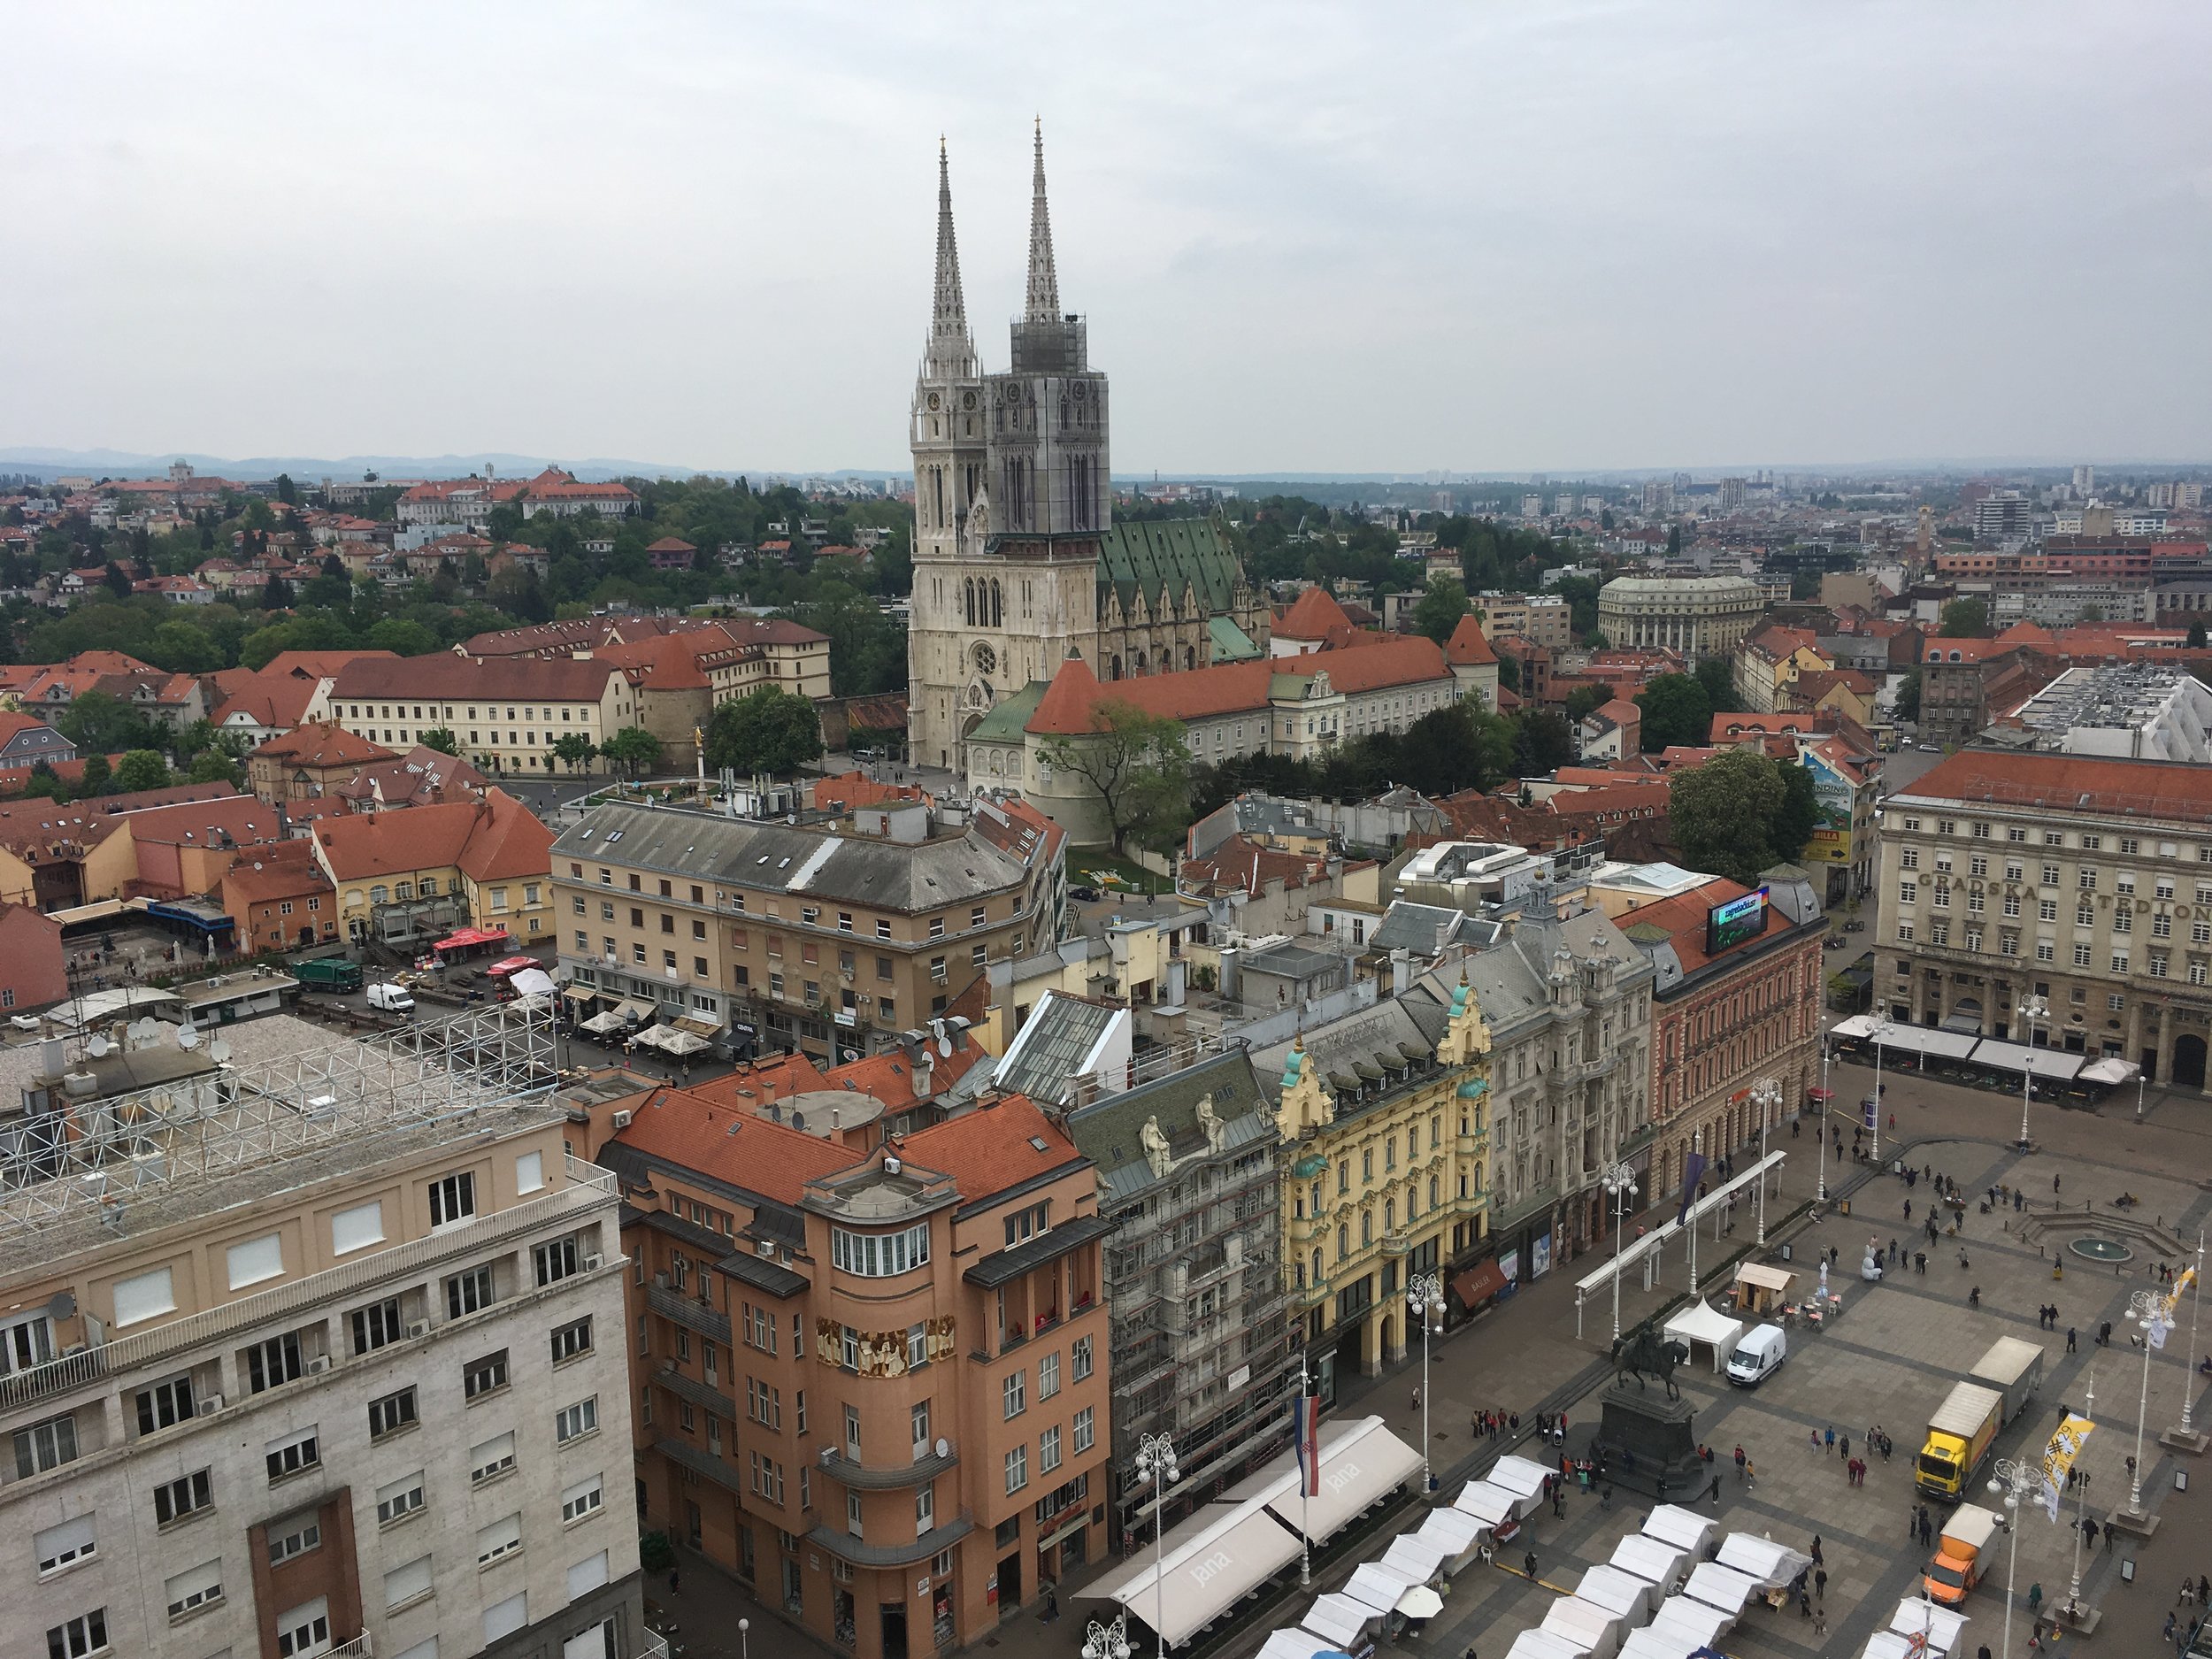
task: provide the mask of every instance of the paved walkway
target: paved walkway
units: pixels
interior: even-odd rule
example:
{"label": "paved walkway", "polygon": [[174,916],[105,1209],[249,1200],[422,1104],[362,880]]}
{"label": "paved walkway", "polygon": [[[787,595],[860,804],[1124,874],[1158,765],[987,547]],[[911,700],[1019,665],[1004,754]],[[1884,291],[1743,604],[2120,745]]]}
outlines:
{"label": "paved walkway", "polygon": [[[1505,1447],[1471,1435],[1470,1416],[1483,1408],[1521,1415],[1525,1437],[1536,1411],[1565,1409],[1578,1421],[1578,1400],[1594,1387],[1612,1314],[1602,1294],[1583,1310],[1584,1337],[1577,1340],[1574,1280],[1602,1263],[1602,1255],[1587,1255],[1523,1289],[1512,1301],[1440,1340],[1431,1351],[1428,1435],[1441,1487],[1451,1488],[1455,1466]],[[2114,1102],[2102,1116],[2036,1103],[2030,1118],[2039,1164],[2063,1172],[2067,1194],[2102,1203],[2141,1175],[2185,1186],[2198,1172],[2212,1173],[2212,1107],[2196,1096],[2153,1094],[2139,1122],[2131,1100]],[[2189,1556],[2205,1555],[2194,1571],[2212,1572],[2212,1555],[2187,1506],[2206,1500],[2172,1491],[2174,1460],[2150,1445],[2145,1503],[2174,1517],[2140,1553],[2136,1585],[2120,1585],[2116,1563],[2085,1586],[2087,1598],[2107,1608],[2107,1624],[2093,1640],[2107,1654],[2148,1656]],[[717,1568],[687,1556],[678,1592],[652,1580],[646,1594],[677,1625],[671,1645],[695,1659],[749,1659],[734,1627],[739,1617],[750,1619],[751,1652],[769,1655],[836,1653],[796,1631]],[[1897,1136],[1975,1141],[1984,1165],[1994,1169],[2019,1133],[2018,1097],[1932,1082],[1886,1068],[1885,1112],[1897,1115]],[[1120,1563],[1105,1562],[1062,1582],[1060,1619],[1046,1623],[1034,1607],[1020,1609],[978,1647],[1002,1659],[1068,1659],[1079,1651],[1085,1622],[1110,1608],[1080,1597],[1084,1586]],[[1411,1444],[1422,1443],[1422,1417],[1412,1398],[1421,1365],[1418,1353],[1379,1378],[1340,1379],[1337,1417],[1378,1414]],[[1802,1137],[1770,1136],[1770,1147],[1793,1155],[1783,1171],[1778,1215],[1812,1194],[1817,1162],[1809,1126]],[[1852,1219],[1832,1216],[1822,1233],[1862,1237],[1878,1206],[1882,1229],[1901,1231],[1901,1187],[1879,1179],[1863,1195]],[[1645,1293],[1632,1271],[1623,1285],[1623,1327],[1686,1288],[1686,1263],[1678,1247],[1665,1260],[1658,1289]],[[2120,1417],[2131,1434],[2135,1400],[2124,1411],[2101,1385],[2098,1417],[2116,1429],[2105,1447],[2116,1463]],[[1409,1652],[1461,1655],[1469,1637],[1446,1628],[1402,1646]],[[1855,1099],[1871,1084],[1870,1069],[1839,1064],[1831,1080],[1839,1100]],[[1908,1545],[1881,1567],[1902,1584],[1924,1555]],[[1801,1641],[1758,1642],[1756,1652],[1816,1652],[1808,1626]],[[1701,1289],[1712,1293],[1710,1219],[1701,1248]],[[1750,1211],[1740,1209],[1730,1249],[1754,1237]],[[1846,1157],[1841,1173],[1829,1158],[1832,1193],[1863,1169]],[[1248,1653],[1266,1633],[1258,1626],[1231,1645],[1226,1653]],[[1978,1615],[1974,1634],[1997,1650],[2000,1633]],[[2063,1594],[2063,1572],[2041,1578],[2047,1600]],[[2157,1384],[2153,1385],[2153,1433],[2163,1423]],[[2097,1488],[2101,1500],[2124,1479],[2116,1470]],[[2024,1654],[2025,1618],[2016,1621],[2016,1648]],[[1502,1630],[1523,1624],[1500,1607]],[[1967,1179],[1964,1158],[1952,1159],[1954,1172]],[[2183,1221],[2179,1196],[2166,1225]],[[2171,1382],[2171,1404],[2177,1417],[2179,1381]],[[1483,1635],[1482,1650],[1510,1645]],[[2080,1275],[2078,1294],[2087,1297],[2093,1281]],[[1892,1430],[1901,1454],[1908,1436]]]}

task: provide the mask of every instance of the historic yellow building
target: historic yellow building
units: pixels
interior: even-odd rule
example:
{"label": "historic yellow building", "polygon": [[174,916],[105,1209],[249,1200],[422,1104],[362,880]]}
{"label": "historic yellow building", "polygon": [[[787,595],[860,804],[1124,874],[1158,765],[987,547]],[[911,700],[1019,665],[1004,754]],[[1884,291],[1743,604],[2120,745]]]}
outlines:
{"label": "historic yellow building", "polygon": [[[1263,1087],[1276,1091],[1279,1133],[1295,1146],[1284,1190],[1285,1263],[1311,1363],[1325,1398],[1341,1371],[1371,1372],[1405,1356],[1409,1328],[1405,1286],[1420,1274],[1435,1273],[1448,1285],[1457,1266],[1476,1254],[1487,1233],[1488,1031],[1463,979],[1445,1002],[1419,989],[1357,1012],[1253,1056]],[[1469,1310],[1447,1293],[1448,1313],[1456,1318]]]}

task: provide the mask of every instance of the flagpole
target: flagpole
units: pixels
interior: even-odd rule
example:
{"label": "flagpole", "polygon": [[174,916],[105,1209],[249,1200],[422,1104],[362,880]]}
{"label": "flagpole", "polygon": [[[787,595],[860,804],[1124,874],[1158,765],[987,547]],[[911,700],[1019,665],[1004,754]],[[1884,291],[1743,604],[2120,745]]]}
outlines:
{"label": "flagpole", "polygon": [[[1309,1471],[1303,1467],[1310,1455],[1306,1446],[1307,1418],[1315,1410],[1310,1401],[1305,1351],[1302,1347],[1300,1357],[1300,1405],[1294,1416],[1294,1431],[1298,1440],[1299,1486],[1301,1495],[1301,1523],[1302,1551],[1300,1584],[1302,1590],[1310,1586],[1310,1536],[1308,1515],[1308,1494],[1311,1481]],[[1317,1427],[1313,1428],[1314,1453],[1317,1455]]]}

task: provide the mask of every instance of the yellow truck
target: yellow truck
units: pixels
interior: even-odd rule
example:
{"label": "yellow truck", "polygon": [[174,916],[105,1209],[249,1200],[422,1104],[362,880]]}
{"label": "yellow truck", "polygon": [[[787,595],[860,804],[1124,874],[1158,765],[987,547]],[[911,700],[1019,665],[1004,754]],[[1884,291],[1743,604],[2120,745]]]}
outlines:
{"label": "yellow truck", "polygon": [[1991,1509],[1962,1502],[1945,1525],[1924,1580],[1927,1594],[1935,1600],[1951,1607],[1960,1604],[1983,1575],[1985,1551],[1992,1537],[2003,1525],[2001,1517]]}
{"label": "yellow truck", "polygon": [[1926,1440],[1916,1463],[1916,1484],[1920,1492],[1932,1497],[1955,1501],[1962,1497],[1988,1455],[1999,1432],[2021,1412],[2040,1386],[2044,1354],[2039,1345],[2015,1337],[2000,1338],[1972,1369],[1971,1380],[1957,1383],[1931,1417]]}

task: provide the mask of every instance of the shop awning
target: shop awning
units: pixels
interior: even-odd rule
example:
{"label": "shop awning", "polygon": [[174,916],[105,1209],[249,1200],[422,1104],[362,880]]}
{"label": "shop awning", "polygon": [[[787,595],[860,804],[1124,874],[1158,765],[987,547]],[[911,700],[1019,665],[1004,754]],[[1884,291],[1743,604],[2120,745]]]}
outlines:
{"label": "shop awning", "polygon": [[1341,1651],[1351,1652],[1374,1623],[1386,1616],[1345,1594],[1331,1593],[1318,1597],[1300,1621],[1304,1630],[1326,1639]]}
{"label": "shop awning", "polygon": [[652,1019],[655,1012],[652,1003],[634,999],[628,999],[620,1002],[612,1011],[618,1019],[630,1023],[642,1023]]}
{"label": "shop awning", "polygon": [[598,999],[602,993],[592,987],[571,986],[565,989],[564,995],[566,1000],[580,1007],[587,1006]]}
{"label": "shop awning", "polygon": [[721,1033],[721,1027],[712,1019],[696,1016],[679,1016],[670,1023],[675,1029],[691,1033],[710,1042],[718,1039]]}
{"label": "shop awning", "polygon": [[1909,1052],[1928,1057],[1957,1060],[1968,1057],[1982,1040],[1978,1034],[1893,1023],[1878,1025],[1872,1038],[1883,1049]]}
{"label": "shop awning", "polygon": [[1304,1526],[1306,1536],[1315,1542],[1325,1540],[1372,1504],[1417,1474],[1423,1463],[1418,1453],[1390,1432],[1379,1416],[1323,1426],[1319,1480],[1320,1494],[1301,1501],[1298,1495],[1299,1479],[1294,1453],[1286,1453],[1225,1494],[1233,1501],[1256,1500],[1267,1504],[1293,1530]]}
{"label": "shop awning", "polygon": [[1795,1275],[1789,1270],[1758,1263],[1744,1263],[1738,1265],[1735,1271],[1735,1281],[1781,1294],[1786,1294]]}
{"label": "shop awning", "polygon": [[2111,1086],[2134,1079],[2141,1070],[2136,1063],[2112,1056],[2108,1056],[2093,1061],[2082,1069],[2078,1080],[2089,1083]]}
{"label": "shop awning", "polygon": [[1179,1646],[1234,1607],[1245,1595],[1302,1555],[1301,1540],[1257,1502],[1210,1504],[1168,1535],[1179,1541],[1167,1547],[1157,1567],[1150,1557],[1133,1569],[1079,1593],[1083,1596],[1113,1600],[1148,1624],[1171,1647]]}
{"label": "shop awning", "polygon": [[1451,1282],[1451,1289],[1463,1308],[1471,1311],[1481,1306],[1502,1290],[1509,1281],[1494,1258],[1455,1276]]}
{"label": "shop awning", "polygon": [[471,927],[459,929],[444,938],[434,941],[432,949],[436,950],[456,949],[511,942],[512,936],[506,929],[487,930]]}
{"label": "shop awning", "polygon": [[1972,1053],[1973,1064],[2014,1072],[2024,1069],[2034,1078],[2059,1082],[2072,1081],[2084,1068],[2085,1056],[2062,1049],[2035,1048],[2007,1041],[1987,1039],[1980,1041]]}

